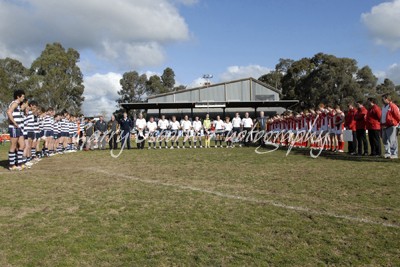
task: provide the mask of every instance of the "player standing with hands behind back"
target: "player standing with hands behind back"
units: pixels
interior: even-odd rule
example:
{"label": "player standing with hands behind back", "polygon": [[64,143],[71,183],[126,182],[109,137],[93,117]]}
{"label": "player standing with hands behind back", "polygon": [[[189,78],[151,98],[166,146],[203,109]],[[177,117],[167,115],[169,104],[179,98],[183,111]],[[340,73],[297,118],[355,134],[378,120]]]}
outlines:
{"label": "player standing with hands behind back", "polygon": [[24,121],[24,117],[23,112],[20,107],[20,104],[24,101],[25,97],[25,92],[22,90],[16,90],[14,93],[14,100],[10,104],[7,111],[9,126],[10,141],[11,143],[9,151],[9,171],[21,170],[25,166],[16,167],[17,161],[23,160],[18,158],[17,157],[16,149],[23,151],[24,147],[24,139],[22,129]]}

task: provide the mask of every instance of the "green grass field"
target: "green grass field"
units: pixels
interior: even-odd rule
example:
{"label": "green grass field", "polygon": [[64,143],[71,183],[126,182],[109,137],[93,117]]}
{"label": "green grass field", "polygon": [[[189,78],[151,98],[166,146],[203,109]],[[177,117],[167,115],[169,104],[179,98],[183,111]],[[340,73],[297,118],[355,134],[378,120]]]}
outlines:
{"label": "green grass field", "polygon": [[[323,154],[317,159],[310,158],[307,150],[293,150],[286,158],[286,149],[259,156],[253,148],[164,150],[125,150],[119,158],[112,158],[108,151],[93,151],[73,153],[47,158],[27,171],[11,172],[0,166],[0,266],[288,266],[360,265],[367,266],[400,266],[400,192],[399,161]],[[2,165],[6,166],[8,146],[1,146]]]}

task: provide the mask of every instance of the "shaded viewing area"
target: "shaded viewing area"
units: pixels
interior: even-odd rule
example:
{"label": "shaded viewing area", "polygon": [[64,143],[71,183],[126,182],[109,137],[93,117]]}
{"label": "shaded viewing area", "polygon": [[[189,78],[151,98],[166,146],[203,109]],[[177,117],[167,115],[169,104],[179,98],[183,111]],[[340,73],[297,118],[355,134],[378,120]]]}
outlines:
{"label": "shaded viewing area", "polygon": [[[148,114],[154,114],[154,112],[148,112],[151,110],[158,110],[158,117],[165,113],[169,113],[168,110],[175,110],[175,113],[182,113],[181,111],[177,112],[176,110],[182,109],[190,111],[190,115],[193,119],[194,114],[204,113],[214,113],[218,111],[222,112],[222,116],[225,117],[226,115],[226,109],[230,108],[237,109],[245,109],[245,111],[252,110],[255,117],[257,117],[259,108],[280,108],[289,109],[293,107],[300,102],[297,100],[281,100],[277,101],[258,101],[236,102],[217,102],[206,103],[202,102],[194,103],[189,102],[185,103],[181,102],[177,103],[125,103],[120,105],[128,111],[131,110],[144,110]],[[264,111],[267,113],[276,113],[276,111]]]}

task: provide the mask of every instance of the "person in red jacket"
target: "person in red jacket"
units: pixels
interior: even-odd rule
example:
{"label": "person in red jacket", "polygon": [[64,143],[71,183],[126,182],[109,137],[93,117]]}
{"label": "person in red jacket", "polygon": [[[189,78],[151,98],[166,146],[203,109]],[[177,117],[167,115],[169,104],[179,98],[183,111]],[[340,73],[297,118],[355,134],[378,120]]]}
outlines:
{"label": "person in red jacket", "polygon": [[358,147],[358,155],[360,156],[365,155],[363,156],[368,156],[368,145],[366,137],[366,119],[367,111],[365,107],[364,108],[363,103],[362,101],[358,101],[356,105],[357,105],[357,112],[355,116],[356,126],[356,132]]}
{"label": "person in red jacket", "polygon": [[371,153],[370,156],[381,156],[381,140],[380,136],[381,124],[380,126],[381,118],[381,109],[376,104],[376,100],[373,98],[368,98],[368,103],[370,107],[367,114],[366,121],[366,127],[368,131],[368,136],[371,149]]}
{"label": "person in red jacket", "polygon": [[384,104],[382,108],[381,124],[382,130],[382,136],[385,152],[385,158],[396,159],[398,158],[398,147],[397,134],[396,129],[400,121],[400,112],[398,106],[391,101],[391,96],[386,94],[382,96],[382,100]]}
{"label": "person in red jacket", "polygon": [[347,113],[345,117],[345,126],[347,130],[351,130],[352,132],[353,141],[349,141],[348,144],[348,153],[351,154],[356,155],[357,153],[357,146],[356,127],[356,122],[354,118],[357,112],[358,111],[354,108],[353,104],[349,104]]}

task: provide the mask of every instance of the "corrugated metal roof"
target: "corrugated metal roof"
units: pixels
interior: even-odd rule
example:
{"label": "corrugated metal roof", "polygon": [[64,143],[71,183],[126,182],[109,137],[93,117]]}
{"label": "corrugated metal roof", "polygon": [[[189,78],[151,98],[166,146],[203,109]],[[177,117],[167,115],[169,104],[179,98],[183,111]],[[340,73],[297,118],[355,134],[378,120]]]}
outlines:
{"label": "corrugated metal roof", "polygon": [[281,94],[281,91],[280,91],[274,87],[273,87],[258,80],[252,77],[248,77],[250,78],[247,78],[225,82],[204,86],[177,91],[167,93],[151,96],[148,97],[148,99],[152,99],[164,96],[178,94],[191,91],[198,90],[215,87],[227,84],[243,82],[243,81],[247,81],[247,80],[251,82],[251,81],[259,84],[264,87],[273,91],[279,94]]}

